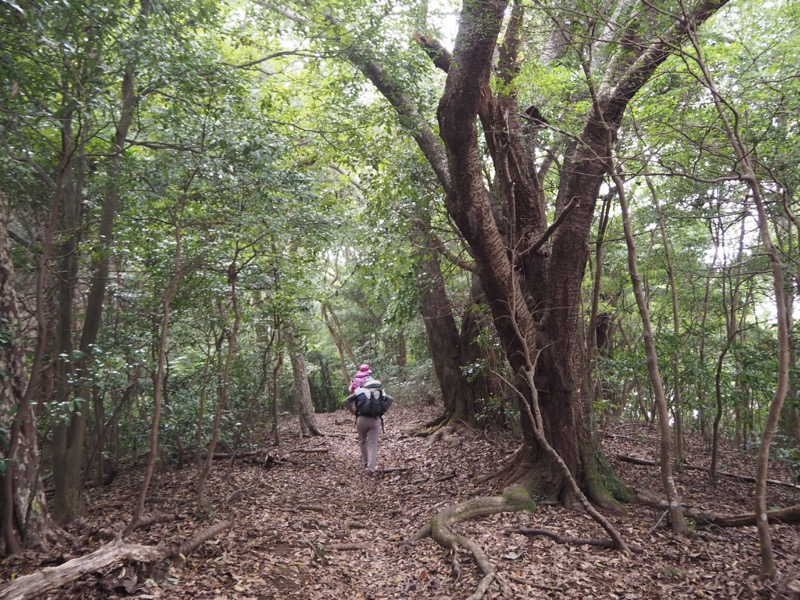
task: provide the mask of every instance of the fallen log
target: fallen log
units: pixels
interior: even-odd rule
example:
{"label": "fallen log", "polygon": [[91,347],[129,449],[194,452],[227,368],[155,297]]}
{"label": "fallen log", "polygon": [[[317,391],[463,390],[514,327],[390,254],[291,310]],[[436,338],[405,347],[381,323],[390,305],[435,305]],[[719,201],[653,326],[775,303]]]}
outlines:
{"label": "fallen log", "polygon": [[[685,516],[694,520],[700,526],[716,526],[722,528],[742,527],[756,524],[755,513],[719,514],[706,511],[697,511],[690,508],[684,507]],[[800,522],[800,505],[795,505],[766,512],[769,523],[780,523],[787,524]],[[648,490],[636,490],[637,496],[640,502],[661,509],[665,509],[669,506],[666,500],[658,497]]]}
{"label": "fallen log", "polygon": [[[659,462],[620,454],[619,454],[615,457],[621,461],[637,465],[659,467]],[[755,482],[755,477],[751,476],[743,475],[721,471],[716,471],[717,475],[749,482]],[[768,484],[786,487],[800,491],[800,485],[778,480],[770,479],[765,480]],[[681,467],[688,470],[696,470],[708,472],[711,468],[689,464],[685,464]]]}
{"label": "fallen log", "polygon": [[180,546],[170,545],[149,546],[129,543],[118,540],[105,545],[90,554],[76,558],[54,567],[48,567],[34,573],[17,578],[0,586],[0,600],[22,600],[55,590],[87,574],[98,571],[115,564],[129,561],[150,562],[183,558],[206,541],[232,526],[232,521],[223,521],[203,531]]}
{"label": "fallen log", "polygon": [[[740,527],[756,524],[756,517],[754,513],[733,514],[719,514],[704,512],[697,512],[691,514],[687,513],[688,516],[695,519],[698,525],[712,525],[723,528],[732,527]],[[794,505],[781,509],[766,512],[769,523],[795,523],[800,522],[800,505]]]}

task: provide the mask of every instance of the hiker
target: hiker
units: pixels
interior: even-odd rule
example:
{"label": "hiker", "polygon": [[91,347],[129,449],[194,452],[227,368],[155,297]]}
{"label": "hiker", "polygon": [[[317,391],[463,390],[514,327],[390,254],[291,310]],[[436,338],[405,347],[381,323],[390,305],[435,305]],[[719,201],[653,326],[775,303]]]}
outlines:
{"label": "hiker", "polygon": [[363,387],[364,383],[367,379],[371,377],[372,372],[368,364],[365,363],[360,365],[357,372],[355,373],[348,389],[348,391],[350,394],[354,393],[355,389],[359,387]]}
{"label": "hiker", "polygon": [[393,398],[385,393],[380,382],[376,379],[367,379],[364,383],[364,387],[357,387],[345,400],[345,408],[356,416],[356,423],[362,460],[367,476],[373,476],[376,470],[379,436],[383,428],[383,415],[393,403]]}

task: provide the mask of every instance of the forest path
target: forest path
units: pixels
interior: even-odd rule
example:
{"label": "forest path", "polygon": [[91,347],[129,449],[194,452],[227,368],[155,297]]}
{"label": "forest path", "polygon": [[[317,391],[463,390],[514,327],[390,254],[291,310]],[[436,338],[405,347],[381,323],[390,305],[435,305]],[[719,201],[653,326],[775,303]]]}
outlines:
{"label": "forest path", "polygon": [[[407,436],[408,432],[437,415],[435,407],[396,406],[388,413],[379,451],[379,467],[387,470],[373,479],[363,474],[353,417],[344,412],[316,415],[325,437],[300,438],[296,417],[284,416],[281,421],[283,443],[279,449],[266,443],[257,453],[215,462],[207,492],[214,511],[199,515],[195,503],[195,469],[168,469],[153,480],[146,512],[176,516],[133,533],[130,542],[152,545],[185,541],[215,522],[231,519],[235,524],[172,566],[163,576],[136,580],[129,565],[105,573],[88,575],[47,598],[160,598],[254,600],[303,599],[309,600],[462,599],[473,593],[480,576],[469,555],[460,552],[461,577],[452,577],[452,556],[429,538],[414,542],[408,541],[438,510],[472,497],[499,493],[494,483],[479,483],[503,465],[518,444],[508,433],[484,435],[465,429],[452,444]],[[755,528],[717,529],[687,540],[674,537],[658,509],[633,504],[625,514],[609,516],[626,541],[644,547],[643,554],[630,555],[592,546],[559,545],[547,538],[506,533],[509,527],[543,528],[565,536],[605,539],[603,531],[585,514],[554,506],[539,506],[534,513],[501,514],[456,525],[457,532],[472,537],[486,550],[496,568],[500,585],[484,598],[686,598],[757,598],[759,558]],[[76,543],[56,558],[29,553],[22,559],[6,559],[0,566],[0,581],[92,552],[109,540],[107,532],[124,525],[130,515],[142,476],[141,466],[127,469],[108,487],[88,490],[89,515],[69,528]],[[701,472],[685,470],[676,477],[686,505],[720,514],[751,511],[752,484],[725,477],[713,487]],[[655,433],[638,424],[616,426],[605,440],[605,451],[618,473],[631,484],[660,491],[658,469],[614,460],[618,452],[651,460],[657,453]],[[800,574],[800,527],[776,524],[772,534],[782,575]],[[723,470],[749,475],[753,456],[728,447],[720,454]],[[800,501],[799,495],[784,487],[769,486],[770,506],[786,506]],[[700,465],[709,454],[701,438],[690,438],[687,450],[688,462]],[[785,463],[776,463],[769,476],[789,482],[792,474]],[[788,576],[773,587],[783,591],[793,578]]]}
{"label": "forest path", "polygon": [[[295,463],[277,465],[268,481],[261,477],[256,495],[258,508],[248,507],[251,522],[263,516],[280,514],[281,532],[260,531],[258,546],[271,554],[268,576],[279,589],[274,598],[450,598],[454,590],[448,583],[449,562],[441,557],[445,552],[430,540],[406,543],[436,511],[475,492],[478,463],[485,461],[487,470],[497,464],[497,449],[487,442],[472,449],[470,460],[447,457],[449,446],[427,447],[427,439],[407,436],[410,430],[436,415],[432,412],[398,408],[385,416],[385,431],[381,436],[378,473],[374,478],[364,475],[353,417],[343,411],[332,415],[318,415],[325,438],[293,439],[280,454]],[[477,568],[474,575],[461,582],[466,593],[477,582]],[[263,559],[264,553],[258,551],[252,560]],[[280,547],[291,559],[273,551]]]}

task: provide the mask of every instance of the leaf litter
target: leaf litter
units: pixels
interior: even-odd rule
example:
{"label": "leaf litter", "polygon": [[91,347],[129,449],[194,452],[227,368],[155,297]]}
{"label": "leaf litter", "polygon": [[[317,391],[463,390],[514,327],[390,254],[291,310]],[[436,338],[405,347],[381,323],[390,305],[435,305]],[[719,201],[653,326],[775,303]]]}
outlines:
{"label": "leaf litter", "polygon": [[[482,433],[460,428],[458,444],[430,444],[407,433],[436,416],[434,407],[397,407],[386,416],[386,430],[381,439],[378,476],[363,476],[353,419],[343,412],[315,415],[326,437],[300,438],[296,420],[285,416],[281,423],[283,444],[279,449],[267,442],[256,452],[215,462],[207,492],[212,510],[196,510],[194,468],[168,468],[155,476],[146,508],[150,514],[173,515],[132,533],[129,542],[151,545],[182,542],[215,522],[230,518],[235,524],[182,559],[159,570],[151,565],[117,565],[104,573],[93,573],[40,598],[137,598],[270,600],[287,599],[328,600],[441,599],[466,598],[473,594],[482,575],[466,553],[460,552],[458,576],[454,573],[453,555],[429,539],[410,540],[439,510],[473,497],[497,494],[502,490],[490,476],[510,458],[518,443],[508,432]],[[454,525],[455,532],[473,538],[489,555],[499,576],[485,598],[719,599],[792,597],[800,570],[798,525],[776,524],[771,531],[781,577],[767,585],[757,580],[760,562],[756,527],[699,529],[687,540],[674,535],[658,507],[631,503],[623,514],[607,515],[626,541],[643,547],[642,553],[628,555],[597,546],[560,544],[547,537],[507,533],[518,528],[544,529],[566,537],[604,539],[604,533],[586,514],[559,506],[539,505],[534,512],[500,514]],[[139,466],[121,472],[109,487],[87,489],[88,514],[68,527],[72,542],[53,557],[32,553],[6,558],[0,565],[3,581],[92,552],[111,539],[129,521],[143,470]],[[606,431],[604,450],[619,476],[632,485],[660,495],[658,468],[617,460],[618,454],[653,460],[657,455],[657,432],[640,424],[622,424]],[[703,471],[684,469],[675,474],[684,505],[708,512],[743,513],[751,511],[753,484],[725,476],[712,483]],[[720,470],[747,475],[754,473],[754,453],[723,445]],[[709,450],[700,437],[687,438],[687,463],[707,466]],[[770,485],[770,507],[783,507],[799,503],[797,490]],[[775,461],[769,478],[792,482],[790,466]]]}

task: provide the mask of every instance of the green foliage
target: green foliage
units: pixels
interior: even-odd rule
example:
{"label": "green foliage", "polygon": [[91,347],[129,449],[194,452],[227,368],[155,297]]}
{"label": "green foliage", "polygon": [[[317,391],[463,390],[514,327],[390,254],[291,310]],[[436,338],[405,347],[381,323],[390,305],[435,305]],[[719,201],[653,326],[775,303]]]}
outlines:
{"label": "green foliage", "polygon": [[[29,311],[47,230],[55,228],[52,249],[74,232],[59,221],[64,206],[55,206],[54,180],[68,175],[80,195],[78,289],[82,292],[103,248],[96,237],[104,199],[111,188],[120,195],[102,329],[81,383],[90,382],[107,415],[119,420],[121,454],[131,456],[146,449],[164,294],[175,268],[176,237],[180,237],[179,281],[170,316],[163,433],[164,445],[206,443],[234,314],[231,285],[235,280],[240,326],[221,434],[222,444],[257,443],[283,326],[301,323],[316,410],[335,410],[341,397],[339,353],[319,315],[323,302],[335,313],[357,361],[368,361],[394,395],[412,398],[432,380],[426,335],[417,310],[431,276],[421,268],[431,248],[419,231],[434,232],[448,252],[465,258],[463,242],[443,211],[441,187],[410,136],[419,122],[398,118],[356,67],[365,65],[368,48],[423,119],[434,126],[443,77],[411,38],[413,30],[445,37],[446,6],[411,3],[332,1],[283,4],[304,17],[290,24],[263,5],[211,0],[158,2],[143,16],[139,4],[116,0],[45,2],[4,2],[0,17],[3,45],[0,54],[0,186],[8,196],[20,290]],[[629,180],[635,230],[661,361],[679,357],[679,375],[661,368],[668,389],[682,388],[687,415],[714,410],[714,366],[726,343],[731,311],[742,328],[721,366],[725,424],[729,432],[741,412],[759,424],[775,385],[774,334],[769,325],[766,262],[740,182],[729,180],[737,164],[723,136],[708,92],[698,86],[694,62],[669,58],[633,104],[618,140],[618,155]],[[746,1],[735,5],[701,33],[711,67],[737,118],[769,197],[771,216],[788,265],[798,263],[796,234],[781,207],[797,208],[798,26],[797,4]],[[520,106],[537,106],[551,125],[539,132],[542,155],[559,162],[591,102],[587,86],[607,64],[624,57],[623,44],[606,55],[586,57],[579,43],[552,61],[539,61],[559,6],[547,14],[530,11],[520,71],[503,91],[518,95]],[[612,211],[604,249],[600,309],[615,316],[609,345],[596,360],[595,372],[607,396],[594,400],[597,412],[624,404],[626,417],[639,410],[621,396],[635,378],[646,382],[646,365],[616,209]],[[121,105],[122,73],[133,68],[138,105],[121,155],[110,150]],[[456,318],[464,312],[470,278],[443,260],[443,274]],[[43,430],[85,404],[83,398],[47,399]],[[666,281],[665,251],[672,253],[680,312],[680,332],[673,333],[671,297]],[[510,413],[508,402],[483,398],[481,418]],[[552,168],[544,178],[545,199],[554,199],[560,186]],[[277,376],[287,398],[292,380],[286,364]],[[577,10],[567,28],[577,36],[585,25]],[[9,348],[13,341],[6,322],[1,322],[0,344]],[[658,192],[662,211],[657,212],[644,173]],[[659,235],[661,218],[670,238],[666,249]],[[468,365],[467,376],[478,376],[484,366]],[[495,336],[488,330],[481,342],[490,348]],[[51,299],[56,281],[50,279],[44,297]],[[70,131],[76,147],[62,147]]]}
{"label": "green foliage", "polygon": [[800,481],[800,449],[796,444],[794,440],[787,436],[781,435],[776,435],[774,439],[774,444],[771,449],[771,456],[777,459],[787,462],[791,468],[793,480]]}

